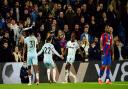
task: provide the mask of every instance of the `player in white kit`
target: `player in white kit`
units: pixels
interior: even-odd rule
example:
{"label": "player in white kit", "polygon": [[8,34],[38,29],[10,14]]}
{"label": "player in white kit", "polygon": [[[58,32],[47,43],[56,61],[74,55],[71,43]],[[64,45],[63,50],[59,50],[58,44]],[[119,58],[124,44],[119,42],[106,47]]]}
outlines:
{"label": "player in white kit", "polygon": [[39,76],[38,63],[37,54],[37,50],[36,52],[38,42],[35,36],[34,35],[33,30],[35,29],[30,29],[29,32],[29,36],[25,38],[24,42],[25,44],[24,49],[24,53],[26,48],[27,48],[27,61],[28,69],[29,81],[28,85],[31,85],[32,83],[32,77],[31,79],[32,75],[31,70],[31,66],[33,66],[35,74],[36,74],[36,83],[38,86],[39,82]]}
{"label": "player in white kit", "polygon": [[43,46],[42,48],[38,53],[39,56],[43,51],[44,56],[44,60],[43,60],[45,67],[46,65],[47,71],[48,80],[51,84],[50,73],[53,69],[53,82],[56,82],[56,78],[55,80],[56,76],[56,69],[53,59],[53,53],[60,57],[62,59],[64,59],[63,56],[58,53],[55,49],[53,45],[52,43],[51,45],[52,39],[50,36],[49,38],[47,38],[46,42]]}
{"label": "player in white kit", "polygon": [[74,31],[71,35],[71,40],[67,42],[66,48],[67,52],[68,50],[66,63],[65,70],[65,83],[69,82],[68,81],[68,76],[72,76],[74,79],[74,83],[76,83],[77,82],[76,77],[71,71],[70,68],[72,64],[73,62],[74,64],[75,58],[75,57],[77,49],[79,49],[79,45],[77,41],[76,39],[75,41],[75,34]]}

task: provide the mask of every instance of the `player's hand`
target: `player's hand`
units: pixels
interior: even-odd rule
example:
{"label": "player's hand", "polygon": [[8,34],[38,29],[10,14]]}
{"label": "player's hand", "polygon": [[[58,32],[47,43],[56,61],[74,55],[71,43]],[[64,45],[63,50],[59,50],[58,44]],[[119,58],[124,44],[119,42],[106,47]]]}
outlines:
{"label": "player's hand", "polygon": [[64,58],[61,54],[60,58],[63,60]]}

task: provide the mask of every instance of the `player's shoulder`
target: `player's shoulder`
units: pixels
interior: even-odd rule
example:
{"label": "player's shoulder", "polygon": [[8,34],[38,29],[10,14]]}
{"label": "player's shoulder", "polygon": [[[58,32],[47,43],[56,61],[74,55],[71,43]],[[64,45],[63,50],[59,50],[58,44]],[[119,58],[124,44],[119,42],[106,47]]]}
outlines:
{"label": "player's shoulder", "polygon": [[53,44],[49,43],[45,43],[44,46],[53,46]]}
{"label": "player's shoulder", "polygon": [[29,40],[29,37],[27,37],[24,39],[25,41]]}
{"label": "player's shoulder", "polygon": [[68,42],[67,40],[67,44],[71,43],[70,39]]}

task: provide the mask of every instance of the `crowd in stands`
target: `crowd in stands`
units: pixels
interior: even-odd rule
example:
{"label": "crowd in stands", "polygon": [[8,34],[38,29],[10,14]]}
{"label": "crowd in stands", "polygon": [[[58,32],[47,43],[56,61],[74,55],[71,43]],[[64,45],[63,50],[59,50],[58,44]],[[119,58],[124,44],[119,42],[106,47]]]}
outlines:
{"label": "crowd in stands", "polygon": [[[24,39],[29,34],[28,29],[34,27],[35,36],[37,37],[39,43],[39,47],[38,50],[40,49],[45,42],[45,39],[50,36],[52,36],[53,40],[53,46],[54,44],[56,50],[63,55],[66,46],[66,42],[70,40],[71,31],[76,33],[76,38],[80,45],[84,53],[84,57],[81,57],[78,51],[76,55],[76,60],[79,61],[85,61],[87,58],[89,61],[94,60],[101,60],[100,53],[100,47],[99,42],[101,34],[104,32],[105,25],[108,24],[111,28],[113,32],[113,39],[115,60],[123,60],[128,58],[128,36],[127,38],[128,32],[128,1],[126,0],[0,0],[0,62],[22,62],[26,60],[26,59],[27,58],[22,56],[23,53]],[[43,61],[42,57],[44,56],[40,56],[39,61]],[[55,59],[57,58],[59,60],[56,56]]]}

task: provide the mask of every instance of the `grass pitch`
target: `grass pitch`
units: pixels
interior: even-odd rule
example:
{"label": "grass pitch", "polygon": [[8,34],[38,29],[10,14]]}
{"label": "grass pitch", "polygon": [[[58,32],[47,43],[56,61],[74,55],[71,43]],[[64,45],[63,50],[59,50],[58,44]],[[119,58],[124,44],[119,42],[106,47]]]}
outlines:
{"label": "grass pitch", "polygon": [[46,83],[40,83],[39,85],[33,84],[30,86],[29,86],[26,84],[0,84],[0,89],[128,89],[128,82],[115,82],[111,84],[105,84],[99,85],[99,84],[95,82],[96,83],[92,82],[94,83],[90,82],[88,83],[84,82],[86,83],[75,83],[77,84],[71,83],[64,84],[60,83],[55,83],[57,84],[53,83],[52,84]]}

